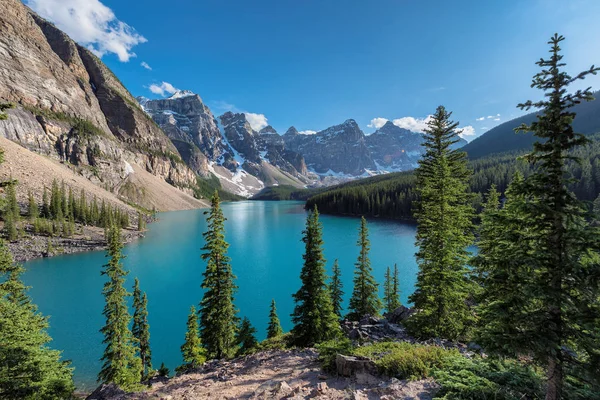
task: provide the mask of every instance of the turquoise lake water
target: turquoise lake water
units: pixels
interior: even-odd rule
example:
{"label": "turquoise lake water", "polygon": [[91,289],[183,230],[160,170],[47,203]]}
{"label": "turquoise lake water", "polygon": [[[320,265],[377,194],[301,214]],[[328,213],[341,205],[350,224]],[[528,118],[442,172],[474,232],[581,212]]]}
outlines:
{"label": "turquoise lake water", "polygon": [[[247,316],[258,331],[258,338],[264,340],[271,298],[275,299],[284,331],[291,329],[290,314],[293,310],[292,294],[298,290],[300,283],[299,275],[302,264],[303,245],[301,241],[306,215],[301,202],[247,202],[225,203],[223,209],[226,216],[226,238],[230,244],[229,253],[239,289],[234,300],[241,316]],[[172,370],[181,363],[179,347],[183,342],[188,311],[191,305],[197,306],[202,296],[201,283],[204,264],[200,257],[203,244],[202,233],[206,228],[204,210],[159,213],[157,222],[150,225],[146,236],[126,247],[124,265],[130,272],[127,285],[131,292],[134,277],[139,277],[141,289],[147,293],[153,364],[157,369],[162,361]],[[102,314],[103,305],[102,288],[105,278],[99,274],[106,261],[105,252],[91,252],[34,260],[26,263],[25,283],[31,287],[30,294],[42,313],[50,316],[50,333],[53,338],[52,347],[63,351],[64,358],[73,361],[76,384],[83,389],[94,388],[103,349],[100,329],[104,322]],[[401,297],[404,303],[413,290],[417,272],[414,241],[415,226],[394,221],[370,220],[371,260],[376,279],[383,282],[386,267],[397,263],[400,271]],[[360,219],[321,215],[324,231],[324,251],[330,273],[334,259],[338,258],[342,271],[346,304],[351,293],[354,263],[358,255],[357,239]]]}

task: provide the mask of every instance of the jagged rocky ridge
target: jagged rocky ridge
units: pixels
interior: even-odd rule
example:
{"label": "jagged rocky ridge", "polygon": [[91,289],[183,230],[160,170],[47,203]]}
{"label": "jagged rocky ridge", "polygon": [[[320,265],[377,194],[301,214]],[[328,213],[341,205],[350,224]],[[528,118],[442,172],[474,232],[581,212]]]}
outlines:
{"label": "jagged rocky ridge", "polygon": [[[196,184],[196,174],[182,161],[178,150],[164,133],[142,109],[134,98],[108,68],[90,51],[76,43],[52,24],[39,17],[18,0],[4,0],[0,24],[0,100],[14,103],[17,107],[9,111],[9,119],[0,123],[0,134],[30,150],[68,163],[93,182],[117,194],[126,184],[134,163],[156,176],[189,193]],[[139,192],[144,188],[129,188],[128,192]]]}

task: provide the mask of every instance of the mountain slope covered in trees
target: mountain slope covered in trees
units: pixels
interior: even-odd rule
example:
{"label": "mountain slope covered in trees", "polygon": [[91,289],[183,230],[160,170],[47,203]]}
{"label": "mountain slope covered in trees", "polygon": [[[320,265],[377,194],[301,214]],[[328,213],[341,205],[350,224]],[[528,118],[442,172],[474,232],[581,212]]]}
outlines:
{"label": "mountain slope covered in trees", "polygon": [[[523,133],[515,133],[514,129],[522,124],[529,124],[535,120],[537,116],[537,112],[533,112],[506,122],[495,127],[463,147],[463,150],[467,152],[470,159],[476,159],[484,157],[491,154],[495,154],[510,151],[519,151],[531,148],[536,139],[531,132]],[[573,111],[578,115],[573,122],[573,127],[575,131],[586,135],[594,134],[600,132],[600,99],[588,102],[584,102],[573,107]],[[596,92],[595,97],[599,96],[600,92]]]}

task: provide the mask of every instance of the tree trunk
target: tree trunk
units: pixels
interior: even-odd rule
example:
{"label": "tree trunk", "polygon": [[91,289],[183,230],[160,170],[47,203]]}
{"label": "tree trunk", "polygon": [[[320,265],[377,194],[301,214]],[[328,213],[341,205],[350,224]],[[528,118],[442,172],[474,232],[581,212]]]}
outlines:
{"label": "tree trunk", "polygon": [[547,380],[547,387],[545,400],[560,400],[562,397],[563,375],[563,364],[560,355],[557,357],[550,356],[548,361]]}

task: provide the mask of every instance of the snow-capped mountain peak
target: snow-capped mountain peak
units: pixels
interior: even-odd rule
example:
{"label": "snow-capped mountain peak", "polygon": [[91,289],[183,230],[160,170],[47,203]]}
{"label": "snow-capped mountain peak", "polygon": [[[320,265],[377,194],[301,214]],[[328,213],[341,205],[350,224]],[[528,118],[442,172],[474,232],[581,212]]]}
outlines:
{"label": "snow-capped mountain peak", "polygon": [[197,95],[193,92],[188,90],[178,90],[169,97],[169,99],[176,99],[185,97],[189,97]]}

